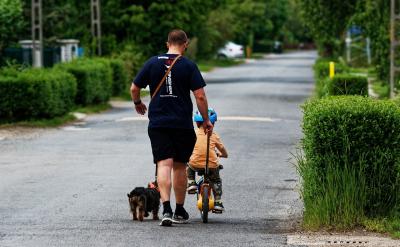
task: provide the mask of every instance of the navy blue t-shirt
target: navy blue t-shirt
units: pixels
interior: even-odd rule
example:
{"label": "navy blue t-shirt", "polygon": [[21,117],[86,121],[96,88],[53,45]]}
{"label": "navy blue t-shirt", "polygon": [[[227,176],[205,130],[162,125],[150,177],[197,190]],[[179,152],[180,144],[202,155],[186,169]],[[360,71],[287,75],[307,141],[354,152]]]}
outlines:
{"label": "navy blue t-shirt", "polygon": [[[184,57],[180,57],[176,62],[157,94],[151,101],[149,108],[149,128],[174,128],[193,129],[192,117],[193,111],[193,107],[190,95],[190,91],[194,91],[203,87],[206,85],[202,76],[196,64]],[[133,82],[137,87],[144,88],[149,84],[151,96],[170,66],[177,54],[164,54],[150,58],[139,72]]]}

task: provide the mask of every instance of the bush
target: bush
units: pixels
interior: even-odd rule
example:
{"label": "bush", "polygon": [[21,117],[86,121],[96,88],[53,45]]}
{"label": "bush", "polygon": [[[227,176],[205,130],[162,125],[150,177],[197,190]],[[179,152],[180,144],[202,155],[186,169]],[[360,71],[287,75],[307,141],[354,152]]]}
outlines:
{"label": "bush", "polygon": [[302,195],[305,207],[304,218],[305,225],[318,228],[322,226],[343,227],[356,226],[365,217],[386,216],[391,214],[399,206],[400,180],[400,128],[400,109],[393,102],[385,101],[376,101],[369,98],[358,96],[335,96],[307,102],[303,107],[304,111],[303,127],[304,137],[301,144],[305,155],[299,157],[298,170],[302,180]]}
{"label": "bush", "polygon": [[77,96],[75,102],[80,105],[86,105],[100,103],[108,101],[111,95],[112,91],[112,70],[110,66],[103,61],[96,59],[88,59],[76,59],[71,62],[57,65],[57,67],[61,68],[65,70],[74,75],[77,81]]}
{"label": "bush", "polygon": [[318,98],[321,98],[329,95],[329,85],[331,85],[331,79],[328,77],[324,77],[326,78],[323,78],[316,80],[316,84],[315,91]]}
{"label": "bush", "polygon": [[359,95],[368,96],[368,79],[365,77],[346,74],[337,74],[331,79],[327,77],[318,79],[316,82],[316,89],[315,89],[317,97],[320,98],[325,96],[342,95]]}
{"label": "bush", "polygon": [[134,44],[129,43],[124,45],[122,51],[118,54],[114,54],[113,57],[122,60],[124,63],[124,67],[128,74],[128,79],[129,81],[133,80],[133,79],[138,71],[143,65],[146,59],[140,51],[140,49]]}
{"label": "bush", "polygon": [[113,90],[112,92],[114,96],[122,94],[124,90],[126,90],[129,85],[130,85],[130,81],[128,78],[128,74],[125,68],[124,62],[120,59],[110,59],[110,63],[113,73]]}
{"label": "bush", "polygon": [[27,119],[44,118],[51,118],[56,116],[60,116],[68,112],[72,108],[76,94],[77,88],[77,84],[75,79],[71,74],[55,69],[29,69],[12,76],[6,73],[0,76],[0,119],[7,121],[11,121]]}
{"label": "bush", "polygon": [[339,74],[334,76],[331,80],[328,80],[328,89],[329,95],[359,95],[368,96],[368,81],[366,77],[346,74]]}
{"label": "bush", "polygon": [[99,61],[110,67],[112,72],[112,94],[113,96],[117,96],[121,94],[125,89],[126,91],[129,84],[128,77],[128,73],[125,68],[124,62],[120,59],[115,58],[111,59],[105,58],[97,58],[96,61]]}

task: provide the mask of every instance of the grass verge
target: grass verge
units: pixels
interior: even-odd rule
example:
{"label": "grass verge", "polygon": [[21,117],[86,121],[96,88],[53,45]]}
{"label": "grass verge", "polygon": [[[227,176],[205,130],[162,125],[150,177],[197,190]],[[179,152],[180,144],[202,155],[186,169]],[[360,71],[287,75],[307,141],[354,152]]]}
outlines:
{"label": "grass verge", "polygon": [[200,71],[204,72],[208,72],[215,68],[216,67],[229,67],[242,64],[243,62],[244,64],[244,59],[212,59],[208,60],[205,60],[198,62],[198,66]]}
{"label": "grass verge", "polygon": [[265,53],[252,53],[251,56],[251,58],[256,59],[260,59],[264,58]]}
{"label": "grass verge", "polygon": [[[132,99],[131,100],[130,90],[128,89],[126,90],[124,90],[122,94],[118,96],[112,97],[111,100],[127,101],[131,101]],[[150,92],[147,90],[141,90],[141,94],[140,95],[142,98],[150,95]]]}
{"label": "grass verge", "polygon": [[374,232],[383,233],[388,233],[394,238],[400,239],[400,218],[396,217],[390,217],[392,218],[371,219],[366,219],[362,222],[366,230]]}
{"label": "grass verge", "polygon": [[[14,122],[10,122],[4,121],[0,122],[0,128],[17,127],[22,127],[43,128],[58,127],[74,121],[77,119],[72,113],[68,113],[62,116],[49,119],[36,119],[26,120]],[[77,112],[87,114],[93,114],[102,112],[107,110],[113,107],[108,103],[102,103],[97,105],[91,105],[83,107],[78,107],[73,109],[72,112]]]}
{"label": "grass verge", "polygon": [[0,128],[17,127],[31,127],[40,128],[55,127],[63,125],[71,122],[75,120],[76,120],[75,116],[69,113],[63,116],[57,117],[50,119],[37,119],[27,120],[15,122],[4,122],[0,123]]}
{"label": "grass verge", "polygon": [[382,81],[373,80],[372,83],[372,90],[377,94],[379,99],[388,99],[390,94],[390,88],[388,84]]}
{"label": "grass verge", "polygon": [[112,106],[108,103],[101,103],[101,104],[85,106],[86,107],[80,107],[73,109],[73,112],[77,112],[86,114],[90,114],[99,113],[107,110],[111,108]]}

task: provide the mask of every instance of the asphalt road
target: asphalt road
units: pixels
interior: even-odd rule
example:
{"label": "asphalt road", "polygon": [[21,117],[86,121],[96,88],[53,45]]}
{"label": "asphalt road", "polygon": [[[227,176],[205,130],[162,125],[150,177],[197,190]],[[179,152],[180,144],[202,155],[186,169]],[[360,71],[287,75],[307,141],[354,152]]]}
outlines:
{"label": "asphalt road", "polygon": [[299,107],[311,93],[313,87],[311,67],[316,56],[315,52],[297,52],[273,56],[236,67],[216,70],[204,76],[209,84],[206,88],[210,105],[216,109],[220,118],[215,129],[219,133],[229,152],[229,159],[221,160],[225,168],[222,172],[224,192],[223,196],[226,212],[221,215],[210,214],[209,224],[202,224],[192,196],[188,196],[185,205],[191,217],[190,224],[167,228],[158,226],[159,222],[147,219],[143,222],[132,222],[126,194],[136,186],[145,186],[153,177],[154,170],[148,136],[146,118],[140,118],[133,111],[130,103],[119,103],[111,110],[102,114],[89,116],[85,121],[61,128],[41,131],[37,134],[0,140],[0,246],[286,246],[287,235],[295,230],[301,218],[302,204],[299,195],[299,181],[291,159],[301,135],[300,125],[301,111]]}

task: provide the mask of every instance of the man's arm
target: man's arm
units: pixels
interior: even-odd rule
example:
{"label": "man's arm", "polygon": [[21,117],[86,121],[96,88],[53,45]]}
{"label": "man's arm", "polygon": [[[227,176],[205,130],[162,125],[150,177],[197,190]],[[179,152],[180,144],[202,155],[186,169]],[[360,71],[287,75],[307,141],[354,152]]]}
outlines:
{"label": "man's arm", "polygon": [[130,91],[131,91],[131,97],[135,105],[135,108],[138,114],[144,115],[146,113],[147,109],[146,105],[144,104],[143,103],[140,98],[140,94],[141,88],[137,86],[133,83],[132,83]]}
{"label": "man's arm", "polygon": [[213,126],[209,119],[208,112],[208,105],[207,100],[204,89],[202,88],[193,91],[193,93],[195,97],[197,106],[199,111],[203,118],[203,127],[205,132],[208,132],[209,135],[211,135],[213,128]]}

